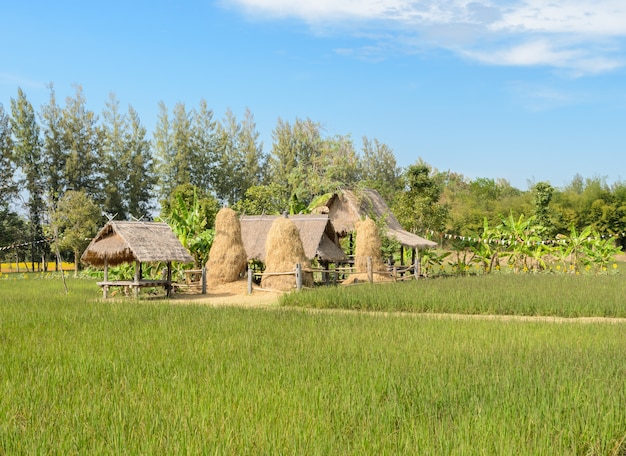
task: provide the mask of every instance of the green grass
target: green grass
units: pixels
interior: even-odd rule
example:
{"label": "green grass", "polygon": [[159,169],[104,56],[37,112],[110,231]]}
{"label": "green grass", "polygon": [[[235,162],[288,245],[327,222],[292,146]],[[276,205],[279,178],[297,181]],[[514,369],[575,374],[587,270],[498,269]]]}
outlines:
{"label": "green grass", "polygon": [[570,317],[594,316],[603,317],[626,317],[626,279],[619,275],[608,276],[576,275],[528,275],[498,274],[440,279],[427,279],[408,282],[380,284],[362,284],[346,287],[326,287],[285,295],[281,300],[282,305],[322,308],[334,308],[385,311],[400,311],[430,313],[490,314],[505,315],[536,315]]}
{"label": "green grass", "polygon": [[619,446],[626,433],[626,324],[592,324],[438,320],[404,316],[305,312],[291,309],[262,310],[206,307],[142,301],[105,302],[93,300],[99,293],[93,281],[69,280],[70,295],[55,281],[0,281],[0,454],[434,454],[625,454],[626,444]]}

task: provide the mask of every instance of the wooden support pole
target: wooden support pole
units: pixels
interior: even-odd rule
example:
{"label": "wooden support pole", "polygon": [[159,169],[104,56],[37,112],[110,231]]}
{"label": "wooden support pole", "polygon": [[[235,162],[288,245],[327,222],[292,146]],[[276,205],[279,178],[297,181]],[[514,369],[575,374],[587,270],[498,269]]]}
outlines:
{"label": "wooden support pole", "polygon": [[[105,284],[108,282],[108,260],[106,256],[105,255],[104,262],[104,277],[103,277]],[[108,296],[108,285],[104,285],[103,288],[103,299],[106,299]]]}
{"label": "wooden support pole", "polygon": [[249,266],[248,265],[247,274],[247,292],[248,294],[252,294],[252,286],[253,272],[251,267]]}
{"label": "wooden support pole", "polygon": [[302,273],[301,264],[299,263],[297,264],[296,265],[296,287],[299,292],[302,288]]}
{"label": "wooden support pole", "polygon": [[206,295],[207,291],[207,284],[206,271],[206,267],[202,267],[201,274],[201,293],[204,295]]}
{"label": "wooden support pole", "polygon": [[420,272],[420,268],[419,253],[417,249],[415,250],[416,254],[414,256],[414,273],[416,281],[418,278],[419,280]]}
{"label": "wooden support pole", "polygon": [[373,268],[372,257],[367,257],[367,273],[368,281],[371,283],[373,283]]}
{"label": "wooden support pole", "polygon": [[166,289],[166,294],[168,298],[171,297],[172,287],[172,264],[170,260],[168,263],[167,261],[167,283],[165,287]]}
{"label": "wooden support pole", "polygon": [[[137,260],[135,262],[135,274],[134,281],[137,285],[141,279],[141,262]],[[137,298],[139,297],[139,288],[140,287],[137,286],[133,287],[134,297]]]}

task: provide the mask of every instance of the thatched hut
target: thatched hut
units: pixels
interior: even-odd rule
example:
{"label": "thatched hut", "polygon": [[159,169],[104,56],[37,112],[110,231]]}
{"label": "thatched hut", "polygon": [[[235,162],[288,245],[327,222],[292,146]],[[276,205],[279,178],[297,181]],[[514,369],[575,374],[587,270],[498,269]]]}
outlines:
{"label": "thatched hut", "polygon": [[[339,244],[335,229],[329,219],[327,215],[321,214],[317,215],[293,215],[288,218],[293,222],[298,230],[306,258],[310,261],[316,259],[322,264],[333,263],[344,261],[346,257]],[[265,261],[267,237],[273,223],[279,216],[263,215],[259,216],[244,216],[240,218],[242,237],[248,260],[256,260]]]}
{"label": "thatched hut", "polygon": [[403,229],[401,225],[382,197],[375,189],[365,189],[353,190],[345,189],[340,192],[334,194],[324,203],[316,208],[315,212],[328,215],[339,237],[351,236],[357,222],[368,217],[378,220],[384,220],[387,226],[387,235],[399,242],[402,247],[401,258],[404,259],[404,248],[412,250],[413,263],[418,250],[437,247],[437,243],[426,239]]}
{"label": "thatched hut", "polygon": [[[298,229],[293,221],[285,217],[277,217],[273,222],[267,235],[265,249],[265,269],[261,284],[263,288],[285,291],[292,290],[296,285],[295,277],[288,273],[294,270],[296,263],[305,266],[308,261]],[[313,276],[311,272],[302,272],[302,285],[307,286],[313,286]]]}
{"label": "thatched hut", "polygon": [[[193,258],[180,242],[167,223],[147,222],[109,221],[96,235],[82,255],[81,261],[94,266],[104,266],[104,281],[98,283],[103,289],[105,298],[109,286],[129,286],[134,287],[136,291],[141,286],[165,286],[169,294],[171,287],[171,262],[193,263]],[[108,281],[108,266],[111,266],[135,262],[135,276],[133,281]],[[141,263],[167,263],[167,278],[157,281],[142,281]]]}
{"label": "thatched hut", "polygon": [[426,239],[403,229],[401,225],[382,197],[376,190],[370,189],[349,190],[345,189],[340,192],[334,194],[321,206],[317,208],[316,212],[327,213],[339,237],[343,237],[354,231],[356,222],[368,217],[380,220],[384,220],[387,226],[387,234],[406,247],[420,249],[437,247],[437,243]]}
{"label": "thatched hut", "polygon": [[209,253],[209,257],[206,265],[207,271],[207,281],[212,285],[216,285],[233,282],[237,281],[242,273],[246,270],[247,262],[246,253],[242,239],[242,235],[240,222],[236,214],[232,209],[225,207],[220,210],[217,214],[215,224],[215,237]]}

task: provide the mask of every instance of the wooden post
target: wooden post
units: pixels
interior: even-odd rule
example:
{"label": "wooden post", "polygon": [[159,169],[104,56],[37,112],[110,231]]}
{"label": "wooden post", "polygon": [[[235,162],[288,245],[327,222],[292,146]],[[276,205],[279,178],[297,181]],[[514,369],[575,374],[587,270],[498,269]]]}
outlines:
{"label": "wooden post", "polygon": [[392,270],[393,277],[393,281],[396,282],[397,280],[397,268],[394,264],[394,266]]}
{"label": "wooden post", "polygon": [[414,251],[417,252],[414,259],[414,273],[416,281],[418,279],[419,279],[420,272],[420,268],[419,253],[417,249]]}
{"label": "wooden post", "polygon": [[171,261],[167,263],[167,283],[165,289],[166,287],[166,294],[168,298],[171,297],[172,285],[172,265]]}
{"label": "wooden post", "polygon": [[402,244],[400,247],[400,265],[403,266],[405,265],[404,260],[404,247]]}
{"label": "wooden post", "polygon": [[252,269],[249,264],[247,272],[247,292],[248,294],[252,294],[252,285],[253,273]]}
{"label": "wooden post", "polygon": [[206,271],[206,267],[202,267],[201,274],[201,293],[204,295],[206,295],[207,291],[207,286]]}
{"label": "wooden post", "polygon": [[296,274],[295,272],[296,278],[296,287],[299,292],[302,288],[302,275],[301,264],[299,263],[297,264],[296,265]]}
{"label": "wooden post", "polygon": [[107,286],[108,280],[108,259],[105,255],[104,262],[104,277],[103,277],[105,284],[103,287],[103,299],[106,299],[108,296],[108,284]]}
{"label": "wooden post", "polygon": [[133,287],[134,297],[137,298],[139,297],[139,288],[138,284],[141,279],[141,262],[137,260],[135,262],[135,276],[134,281],[137,285]]}
{"label": "wooden post", "polygon": [[368,281],[371,283],[373,283],[373,270],[372,257],[367,257],[367,271]]}

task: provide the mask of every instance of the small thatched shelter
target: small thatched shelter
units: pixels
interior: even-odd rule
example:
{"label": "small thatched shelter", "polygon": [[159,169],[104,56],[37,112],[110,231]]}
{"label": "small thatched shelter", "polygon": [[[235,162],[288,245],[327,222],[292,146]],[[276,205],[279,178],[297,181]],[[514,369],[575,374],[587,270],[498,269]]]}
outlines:
{"label": "small thatched shelter", "polygon": [[[141,286],[158,285],[166,286],[169,295],[171,280],[171,262],[193,263],[193,258],[180,242],[167,223],[147,222],[109,221],[97,234],[82,255],[81,260],[85,263],[95,266],[104,266],[104,282],[99,283],[105,292],[105,298],[108,286],[133,286],[137,288]],[[108,282],[108,266],[135,262],[135,279],[131,282]],[[167,278],[161,281],[142,281],[141,272],[141,263],[155,263],[164,262],[168,266]]]}
{"label": "small thatched shelter", "polygon": [[[308,263],[299,231],[294,222],[287,217],[277,217],[273,222],[267,235],[265,248],[266,252],[264,261],[266,268],[260,285],[264,288],[286,291],[294,289],[296,285],[296,278],[290,272],[295,270],[296,263],[304,267]],[[302,285],[307,286],[313,286],[313,276],[311,272],[302,272]]]}
{"label": "small thatched shelter", "polygon": [[[335,230],[327,215],[318,214],[316,215],[292,215],[288,218],[294,223],[298,230],[306,258],[310,260],[317,259],[321,264],[345,261],[346,257],[339,244]],[[249,260],[257,259],[265,263],[267,237],[274,221],[281,216],[260,215],[262,216],[244,216],[240,218],[243,243]]]}
{"label": "small thatched shelter", "polygon": [[326,203],[317,208],[316,212],[327,213],[339,237],[343,237],[354,231],[357,222],[367,217],[384,220],[388,226],[387,234],[398,241],[402,246],[415,249],[435,248],[437,243],[426,239],[404,230],[395,216],[391,211],[380,194],[376,190],[370,189],[349,190],[345,189],[340,192],[333,194]]}
{"label": "small thatched shelter", "polygon": [[233,282],[237,281],[242,273],[246,270],[247,263],[246,254],[242,240],[241,225],[236,213],[232,209],[225,207],[220,210],[217,214],[215,224],[215,237],[209,253],[209,257],[206,265],[207,271],[207,281],[212,285],[216,285]]}

